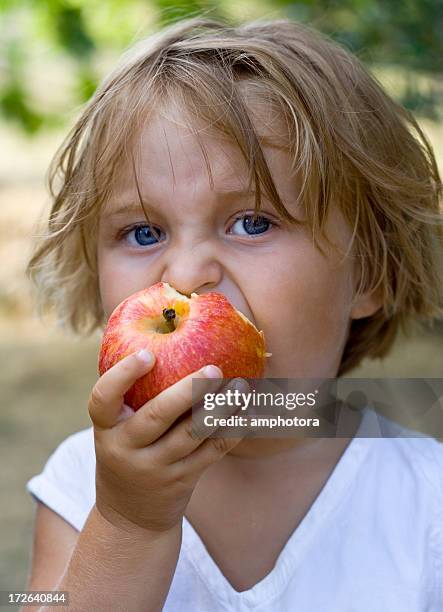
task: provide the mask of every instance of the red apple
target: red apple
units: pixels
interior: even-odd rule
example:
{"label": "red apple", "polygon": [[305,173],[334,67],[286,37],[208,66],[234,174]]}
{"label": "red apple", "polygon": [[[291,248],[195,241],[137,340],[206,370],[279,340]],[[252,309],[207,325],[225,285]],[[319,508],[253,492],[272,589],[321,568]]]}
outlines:
{"label": "red apple", "polygon": [[153,369],[135,383],[125,396],[125,403],[136,410],[153,397],[182,378],[207,364],[214,364],[221,368],[224,378],[244,377],[261,378],[264,372],[265,359],[271,354],[266,352],[264,334],[242,313],[235,308],[224,295],[214,292],[199,295],[193,292],[190,298],[178,292],[167,283],[159,282],[146,289],[142,290],[130,296],[117,306],[109,318],[103,337],[99,357],[99,369],[100,375],[126,356],[145,347],[156,355],[156,360]]}

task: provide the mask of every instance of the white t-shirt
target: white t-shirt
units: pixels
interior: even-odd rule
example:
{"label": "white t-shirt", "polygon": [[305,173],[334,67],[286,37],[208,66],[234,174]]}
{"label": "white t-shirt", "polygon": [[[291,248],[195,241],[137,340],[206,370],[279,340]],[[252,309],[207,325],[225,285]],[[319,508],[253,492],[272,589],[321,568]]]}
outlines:
{"label": "white t-shirt", "polygon": [[[367,408],[359,429],[348,446],[308,512],[288,540],[271,572],[250,589],[239,593],[231,586],[207,551],[200,537],[187,520],[183,518],[183,539],[178,563],[163,612],[220,612],[224,611],[287,612],[443,612],[443,443],[411,431],[411,437],[363,437],[381,435],[391,422]],[[27,490],[61,516],[77,530],[81,530],[95,501],[95,455],[92,427],[70,436],[60,444],[48,460],[42,472],[27,483]]]}

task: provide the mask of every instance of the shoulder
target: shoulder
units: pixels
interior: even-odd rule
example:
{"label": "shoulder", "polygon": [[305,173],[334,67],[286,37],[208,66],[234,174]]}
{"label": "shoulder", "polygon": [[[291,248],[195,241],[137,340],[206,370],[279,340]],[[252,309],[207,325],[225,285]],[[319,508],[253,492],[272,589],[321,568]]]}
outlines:
{"label": "shoulder", "polygon": [[65,455],[73,457],[77,457],[81,460],[82,458],[88,460],[95,459],[94,440],[94,436],[93,427],[91,427],[81,430],[70,435],[61,442],[54,452],[52,456],[57,455]]}
{"label": "shoulder", "polygon": [[354,482],[355,488],[371,498],[371,507],[378,512],[379,520],[395,515],[398,523],[403,516],[403,526],[412,522],[420,523],[424,529],[439,530],[438,525],[443,522],[443,443],[437,439],[414,430],[408,429],[371,410],[364,414],[363,426],[359,432],[362,437],[355,437],[356,449],[360,449],[363,457],[361,477]]}
{"label": "shoulder", "polygon": [[95,452],[93,427],[92,427],[73,433],[63,440],[53,452],[48,459],[45,466],[45,470],[54,471],[66,470],[73,473],[71,475],[79,477],[84,476],[90,472],[95,471]]}
{"label": "shoulder", "polygon": [[433,576],[436,583],[443,582],[443,566],[439,568],[443,559],[443,443],[432,437],[419,435],[412,437],[390,437],[366,440],[371,450],[367,457],[365,477],[367,484],[366,492],[371,496],[369,506],[376,517],[377,529],[383,535],[384,541],[394,547],[399,544],[414,552],[416,563],[420,559],[429,565],[429,574]]}
{"label": "shoulder", "polygon": [[373,440],[374,444],[373,461],[377,465],[379,476],[390,476],[396,488],[401,486],[410,488],[411,490],[420,491],[422,495],[431,495],[434,501],[443,507],[443,443],[434,438],[428,437],[403,437],[389,438]]}
{"label": "shoulder", "polygon": [[422,432],[410,429],[372,410],[367,410],[364,415],[364,426],[360,431],[364,438],[366,432],[373,442],[369,444],[373,451],[368,457],[377,466],[380,477],[390,475],[405,485],[407,481],[413,486],[428,490],[438,500],[443,504],[443,442]]}
{"label": "shoulder", "polygon": [[414,480],[416,487],[421,483],[422,488],[427,488],[443,506],[443,443],[437,439],[417,431],[405,428],[379,415],[381,422],[382,429],[387,437],[383,439],[385,450],[394,464],[398,466],[402,472],[410,475]]}
{"label": "shoulder", "polygon": [[[426,544],[425,556],[429,565],[429,574],[433,576],[435,585],[443,585],[443,443],[435,438],[427,437],[417,437],[415,438],[398,438],[393,440],[406,475],[399,468],[397,476],[398,483],[397,488],[392,490],[398,494],[399,500],[398,509],[396,513],[396,521],[403,513],[407,514],[404,508],[408,505],[412,511],[409,517],[408,539],[410,543],[413,530]],[[409,481],[409,486],[405,485],[404,481]],[[417,549],[417,560],[420,553]]]}
{"label": "shoulder", "polygon": [[81,530],[89,512],[95,502],[95,453],[93,427],[91,427],[70,435],[58,445],[47,460],[42,471],[27,482],[26,488],[33,496],[56,512],[77,529]]}
{"label": "shoulder", "polygon": [[402,458],[404,464],[408,466],[409,470],[417,475],[427,487],[434,496],[434,500],[438,500],[443,512],[443,442],[431,437],[412,437],[410,438],[396,438],[395,443]]}

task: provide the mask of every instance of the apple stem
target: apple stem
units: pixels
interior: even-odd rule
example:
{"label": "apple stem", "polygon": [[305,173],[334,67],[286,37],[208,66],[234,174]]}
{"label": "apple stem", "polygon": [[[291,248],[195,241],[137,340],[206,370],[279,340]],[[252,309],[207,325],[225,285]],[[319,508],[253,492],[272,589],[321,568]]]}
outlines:
{"label": "apple stem", "polygon": [[175,331],[174,318],[175,320],[176,315],[175,310],[172,308],[165,308],[162,313],[166,321],[166,324],[170,332]]}

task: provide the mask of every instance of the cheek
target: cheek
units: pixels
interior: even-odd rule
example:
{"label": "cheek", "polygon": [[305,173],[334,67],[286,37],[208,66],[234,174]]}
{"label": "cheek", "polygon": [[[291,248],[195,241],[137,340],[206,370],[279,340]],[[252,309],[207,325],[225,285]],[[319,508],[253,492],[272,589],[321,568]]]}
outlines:
{"label": "cheek", "polygon": [[279,272],[267,275],[255,305],[251,305],[258,323],[264,329],[268,350],[274,354],[268,363],[269,371],[266,376],[297,377],[335,376],[347,336],[350,315],[351,285],[350,271],[346,266],[338,269],[332,265],[318,253],[306,248],[293,255],[292,262],[280,268]]}
{"label": "cheek", "polygon": [[305,301],[306,306],[303,310],[304,314],[300,327],[300,334],[310,334],[306,340],[315,351],[325,350],[334,352],[341,349],[346,338],[350,314],[350,303],[347,279],[341,274],[332,270],[323,277],[317,277],[314,282],[310,283],[305,294]]}
{"label": "cheek", "polygon": [[145,257],[136,258],[132,257],[124,257],[116,250],[103,248],[98,250],[98,263],[99,285],[102,303],[106,318],[108,318],[114,309],[126,298],[135,293],[152,285],[160,279],[159,268],[151,263],[148,265]]}
{"label": "cheek", "polygon": [[112,267],[107,259],[101,255],[99,250],[98,263],[99,287],[103,310],[107,319],[116,305],[117,298],[116,294],[120,285],[116,283],[111,272]]}
{"label": "cheek", "polygon": [[98,248],[98,268],[100,295],[104,312],[107,320],[118,304],[131,294],[142,288],[138,281],[136,270],[122,259],[114,256],[105,249],[101,250]]}

